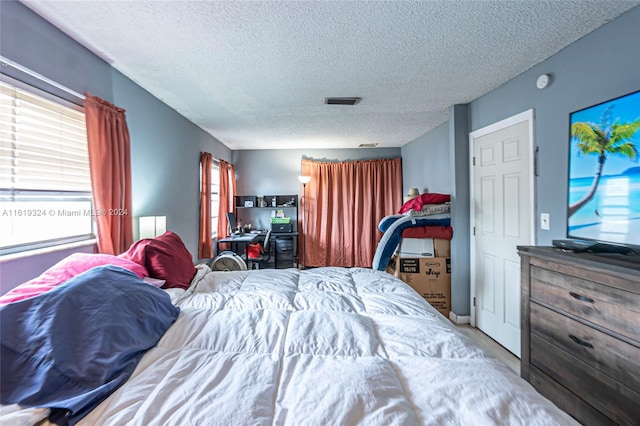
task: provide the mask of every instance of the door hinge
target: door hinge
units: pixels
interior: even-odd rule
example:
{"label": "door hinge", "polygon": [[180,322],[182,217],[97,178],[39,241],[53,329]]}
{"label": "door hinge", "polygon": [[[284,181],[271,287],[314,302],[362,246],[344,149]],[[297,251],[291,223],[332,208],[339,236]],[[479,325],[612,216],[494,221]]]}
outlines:
{"label": "door hinge", "polygon": [[477,235],[476,234],[476,228],[474,225],[473,230],[473,236]]}
{"label": "door hinge", "polygon": [[473,166],[477,165],[476,164],[476,159],[475,155],[472,159]]}
{"label": "door hinge", "polygon": [[473,307],[476,307],[476,297],[473,297]]}

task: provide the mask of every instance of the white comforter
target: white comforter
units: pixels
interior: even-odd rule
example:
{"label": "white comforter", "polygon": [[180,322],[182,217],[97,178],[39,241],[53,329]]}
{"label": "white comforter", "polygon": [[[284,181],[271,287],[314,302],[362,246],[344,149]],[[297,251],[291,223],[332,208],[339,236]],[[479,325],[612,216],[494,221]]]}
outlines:
{"label": "white comforter", "polygon": [[81,425],[276,425],[536,425],[575,424],[572,420],[501,363],[485,354],[409,287],[389,274],[365,269],[324,268],[301,271],[292,269],[233,272],[208,272],[208,267],[201,267],[188,291],[173,290],[171,296],[182,311],[178,319],[156,346],[145,355],[130,380],[81,421]]}

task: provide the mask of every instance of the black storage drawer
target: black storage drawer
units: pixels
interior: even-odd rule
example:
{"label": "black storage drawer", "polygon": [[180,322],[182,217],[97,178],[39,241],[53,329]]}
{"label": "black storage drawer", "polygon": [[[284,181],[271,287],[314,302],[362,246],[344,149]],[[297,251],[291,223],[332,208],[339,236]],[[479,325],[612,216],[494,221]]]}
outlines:
{"label": "black storage drawer", "polygon": [[276,247],[278,251],[278,257],[287,255],[292,257],[293,253],[293,239],[290,237],[280,237],[276,239]]}
{"label": "black storage drawer", "polygon": [[276,268],[288,268],[293,267],[293,263],[294,257],[293,253],[294,249],[294,244],[293,237],[279,237],[275,240],[276,242],[276,257],[277,261],[276,264]]}

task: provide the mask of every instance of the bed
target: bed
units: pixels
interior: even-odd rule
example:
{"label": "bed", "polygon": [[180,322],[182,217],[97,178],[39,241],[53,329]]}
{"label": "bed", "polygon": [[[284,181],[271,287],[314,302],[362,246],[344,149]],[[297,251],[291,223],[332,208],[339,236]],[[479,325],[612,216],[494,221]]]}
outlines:
{"label": "bed", "polygon": [[[500,362],[487,355],[405,283],[384,272],[361,268],[330,268],[213,272],[205,265],[198,265],[190,284],[163,290],[144,283],[139,276],[116,265],[90,269],[77,277],[107,269],[132,285],[175,307],[178,314],[154,345],[144,352],[125,382],[78,417],[66,411],[68,421],[82,425],[358,425],[568,425],[576,423]],[[35,424],[51,415],[50,409],[6,404],[0,408],[0,424]],[[45,293],[50,298],[81,280],[76,277]]]}

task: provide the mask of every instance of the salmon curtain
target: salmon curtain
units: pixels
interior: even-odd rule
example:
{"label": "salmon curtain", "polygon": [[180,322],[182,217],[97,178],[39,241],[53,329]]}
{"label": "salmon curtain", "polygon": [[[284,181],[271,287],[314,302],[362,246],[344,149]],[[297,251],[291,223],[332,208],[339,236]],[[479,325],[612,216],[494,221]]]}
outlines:
{"label": "salmon curtain", "polygon": [[130,138],[124,110],[104,100],[85,93],[84,104],[94,212],[97,230],[97,249],[99,253],[118,254],[126,251],[133,242],[130,149]]}
{"label": "salmon curtain", "polygon": [[377,244],[382,235],[377,228],[379,221],[384,217],[395,213],[402,204],[402,166],[400,158],[346,162],[322,162],[302,159],[302,175],[311,176],[301,203],[302,210],[301,215],[304,246],[300,252],[303,257],[299,262],[306,266],[344,266],[371,267]]}
{"label": "salmon curtain", "polygon": [[224,160],[219,160],[220,187],[219,202],[218,223],[217,236],[222,239],[228,235],[228,222],[226,214],[231,211],[230,208],[231,203],[236,192],[235,171],[235,167]]}
{"label": "salmon curtain", "polygon": [[213,257],[212,242],[212,229],[211,220],[212,216],[211,207],[211,187],[212,153],[202,152],[200,154],[201,179],[200,198],[199,238],[198,253],[198,258],[209,258]]}

